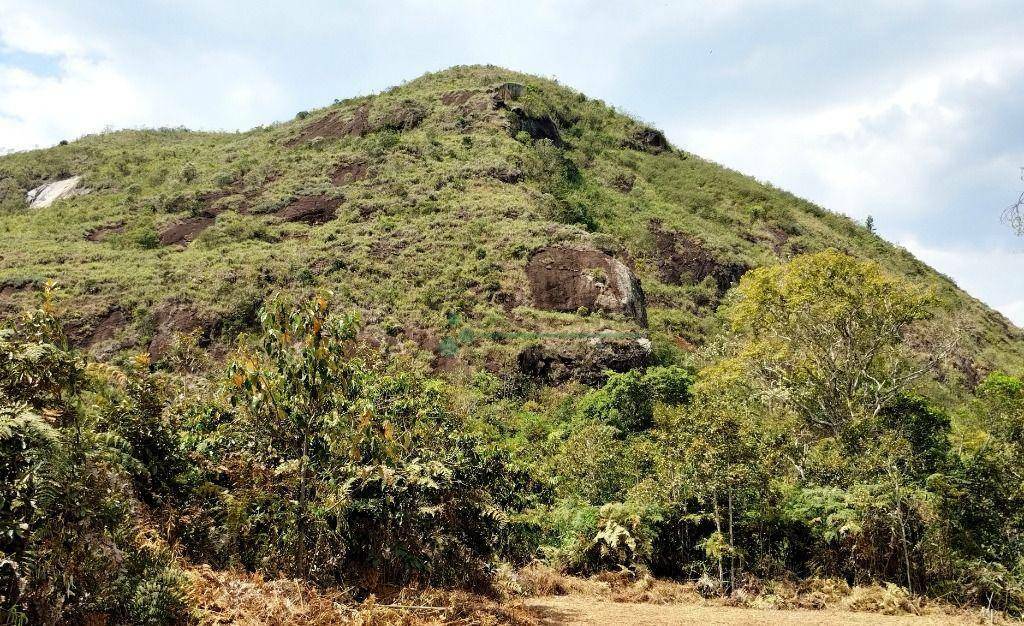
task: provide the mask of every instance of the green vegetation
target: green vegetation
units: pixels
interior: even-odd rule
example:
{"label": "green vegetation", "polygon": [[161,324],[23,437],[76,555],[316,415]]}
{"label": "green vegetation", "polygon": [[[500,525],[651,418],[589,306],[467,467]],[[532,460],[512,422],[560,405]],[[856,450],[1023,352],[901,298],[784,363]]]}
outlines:
{"label": "green vegetation", "polygon": [[[858,583],[889,582],[922,594],[1018,614],[1024,609],[1024,388],[1021,332],[930,269],[853,222],[667,145],[658,132],[553,82],[490,67],[459,67],[247,133],[217,134],[170,130],[110,133],[0,159],[0,603],[11,623],[88,622],[167,624],[199,620],[189,590],[196,567],[293,577],[324,589],[352,589],[356,596],[407,584],[486,588],[505,570],[541,560],[564,571],[585,574],[618,569],[697,581],[707,594],[732,594],[761,580],[822,576]],[[557,244],[593,249],[631,262],[646,294],[649,329],[626,315],[586,307],[549,310],[536,307],[524,267],[534,251]],[[572,376],[608,333],[651,339],[646,362],[585,378]],[[92,191],[38,210],[24,207],[26,189],[74,173]],[[524,346],[555,349],[568,343],[575,351],[544,357],[571,375],[548,380],[523,363]],[[619,265],[585,270],[582,284],[607,289]]]}
{"label": "green vegetation", "polygon": [[[491,67],[460,67],[420,78],[375,96],[343,101],[291,121],[234,134],[191,132],[179,129],[118,132],[84,137],[67,145],[0,157],[0,314],[9,317],[34,301],[32,291],[48,279],[60,282],[64,296],[57,304],[77,343],[106,356],[125,355],[180,327],[160,314],[171,309],[187,310],[206,343],[230,345],[237,331],[254,326],[256,309],[276,292],[302,297],[319,288],[332,290],[340,307],[362,313],[365,333],[398,345],[425,364],[431,355],[421,351],[423,332],[437,332],[454,313],[481,338],[500,332],[502,341],[481,340],[462,347],[458,358],[478,370],[489,364],[510,365],[523,343],[514,338],[520,332],[634,330],[628,323],[605,316],[560,316],[533,309],[523,268],[530,252],[559,242],[593,246],[631,260],[647,294],[651,335],[660,354],[679,342],[701,346],[718,326],[713,313],[722,293],[744,270],[831,248],[879,262],[894,273],[933,290],[940,303],[935,328],[962,327],[958,352],[944,365],[946,379],[971,379],[993,369],[1016,371],[1024,352],[1019,331],[902,250],[893,247],[854,222],[686,152],[661,146],[655,132],[603,104],[548,80]],[[38,184],[78,173],[91,193],[61,200],[46,209],[25,209],[24,193]],[[277,214],[302,197],[337,200],[336,218],[312,226]],[[217,214],[189,245],[160,242],[167,227],[205,214]],[[495,106],[496,89],[509,81],[524,86],[517,100]],[[92,333],[116,309],[125,318],[97,340]]]}

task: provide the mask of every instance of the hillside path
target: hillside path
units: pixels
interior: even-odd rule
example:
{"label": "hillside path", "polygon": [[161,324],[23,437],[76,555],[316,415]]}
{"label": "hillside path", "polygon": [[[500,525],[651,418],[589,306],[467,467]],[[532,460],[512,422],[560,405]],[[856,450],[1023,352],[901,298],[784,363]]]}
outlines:
{"label": "hillside path", "polygon": [[768,610],[682,604],[655,605],[651,604],[619,603],[607,599],[580,595],[533,597],[525,602],[525,607],[545,625],[594,626],[673,626],[678,625],[725,626],[747,625],[758,626],[830,626],[834,625],[873,626],[928,626],[977,624],[979,622],[948,615],[920,616],[888,616],[877,614],[828,610],[822,611],[796,610]]}

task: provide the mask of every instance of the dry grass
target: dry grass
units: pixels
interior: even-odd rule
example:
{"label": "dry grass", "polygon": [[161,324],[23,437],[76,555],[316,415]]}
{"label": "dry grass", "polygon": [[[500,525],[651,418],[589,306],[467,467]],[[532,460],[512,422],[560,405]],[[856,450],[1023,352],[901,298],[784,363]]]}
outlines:
{"label": "dry grass", "polygon": [[[206,566],[188,568],[190,598],[199,625],[325,626],[330,625],[373,626],[432,626],[441,624],[535,626],[558,623],[558,617],[542,606],[545,601],[529,600],[524,603],[522,597],[572,596],[581,599],[572,606],[604,605],[611,616],[623,603],[650,605],[651,619],[672,618],[677,607],[689,607],[695,619],[701,611],[750,609],[750,619],[776,611],[793,613],[794,623],[818,623],[805,612],[822,616],[820,623],[834,623],[844,615],[867,614],[921,618],[921,623],[981,623],[978,611],[970,612],[911,595],[895,585],[852,587],[836,579],[811,579],[803,581],[751,581],[728,597],[702,597],[698,583],[661,580],[627,571],[607,572],[588,578],[569,576],[541,563],[533,563],[516,572],[508,571],[501,578],[498,598],[462,591],[408,588],[358,601],[343,589],[321,589],[293,579],[268,579],[258,574],[235,571],[215,571]],[[664,606],[664,616],[652,606]]]}
{"label": "dry grass", "polygon": [[382,600],[374,595],[359,603],[342,589],[321,589],[298,580],[288,579],[266,579],[262,575],[236,571],[214,571],[206,565],[188,569],[190,581],[190,598],[198,624],[205,626],[221,625],[256,626],[332,626],[339,625],[362,626],[430,626],[444,624],[463,624],[529,626],[539,623],[523,609],[520,601],[501,601],[469,592],[432,589],[404,589]]}
{"label": "dry grass", "polygon": [[512,594],[519,594],[529,597],[533,596],[566,595],[576,593],[593,593],[599,590],[602,586],[595,581],[566,575],[559,571],[539,561],[535,561],[517,571],[505,585]]}
{"label": "dry grass", "polygon": [[902,588],[892,584],[850,587],[843,579],[813,578],[800,581],[782,580],[762,582],[754,578],[728,596],[710,595],[700,582],[678,582],[653,578],[650,574],[627,571],[605,572],[586,579],[567,575],[540,563],[534,563],[519,571],[517,577],[520,593],[527,596],[554,596],[573,595],[590,596],[618,603],[668,605],[679,604],[764,610],[799,610],[871,613],[889,616],[918,616],[936,618],[946,617],[970,621],[978,618],[979,613],[932,601],[924,597],[912,595]]}
{"label": "dry grass", "polygon": [[350,622],[355,610],[349,597],[339,590],[317,590],[299,581],[286,579],[267,580],[262,575],[233,571],[214,571],[206,565],[188,570],[190,581],[190,600],[199,623],[205,625],[216,625],[220,624],[286,626],[305,624],[311,626],[325,626]]}

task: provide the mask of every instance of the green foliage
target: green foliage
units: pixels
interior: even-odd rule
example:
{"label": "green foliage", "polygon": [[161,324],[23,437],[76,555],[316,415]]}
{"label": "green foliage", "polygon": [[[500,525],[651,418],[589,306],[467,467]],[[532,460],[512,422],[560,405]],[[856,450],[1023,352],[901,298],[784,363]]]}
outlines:
{"label": "green foliage", "polygon": [[[826,573],[856,581],[894,581],[913,590],[1012,611],[1021,609],[1024,554],[1024,386],[1018,377],[1024,345],[1015,329],[916,260],[848,219],[679,150],[645,149],[638,122],[552,82],[491,67],[462,67],[250,132],[125,131],[87,137],[60,148],[0,156],[0,298],[10,312],[59,275],[66,291],[0,329],[0,585],[4,611],[37,624],[94,617],[113,623],[181,623],[186,610],[176,553],[196,564],[299,576],[324,585],[463,584],[484,580],[494,558],[520,563],[538,556],[579,573],[621,567],[705,580],[726,593],[747,579]],[[548,388],[513,372],[485,373],[515,361],[523,331],[575,334],[639,331],[633,322],[588,311],[561,313],[535,310],[524,300],[523,264],[531,251],[550,245],[586,245],[632,261],[647,298],[656,367],[609,375],[604,386]],[[67,346],[56,314],[83,339],[113,303],[125,316],[117,337],[147,339],[175,325],[160,312],[187,312],[204,326],[177,338],[151,363],[126,349],[100,365]],[[510,81],[522,83],[521,113],[556,126],[560,140],[535,139],[492,109],[494,87]],[[67,174],[82,174],[90,192],[45,209],[24,210],[24,190]],[[966,355],[980,371],[997,371],[972,390],[941,368],[954,310],[966,328],[954,362]],[[284,223],[276,213],[302,198],[338,198],[337,218],[324,224]],[[188,246],[159,244],[165,225],[213,213],[217,220]],[[354,132],[292,141],[328,115]],[[471,94],[468,105],[445,105],[442,96],[457,91]],[[422,372],[458,363],[442,382]],[[334,311],[365,311],[367,326]],[[729,295],[723,292],[745,268],[752,268]]]}
{"label": "green foliage", "polygon": [[[133,504],[128,476],[139,464],[128,441],[93,421],[82,405],[91,382],[81,359],[69,351],[58,321],[49,314],[51,295],[48,291],[43,308],[30,312],[0,331],[0,446],[3,451],[0,472],[0,607],[13,622],[52,624],[83,620],[88,615],[105,614],[115,623],[141,623],[134,618],[144,606],[149,624],[180,623],[186,612],[167,552],[145,555],[132,514]],[[158,598],[141,591],[159,580],[165,581]]]}
{"label": "green foliage", "polygon": [[437,582],[470,581],[481,574],[484,560],[492,551],[503,516],[489,490],[498,486],[500,468],[479,453],[472,438],[461,432],[458,419],[449,411],[442,383],[392,369],[388,363],[371,363],[357,353],[355,317],[333,317],[326,295],[292,306],[278,300],[261,311],[262,333],[253,345],[243,350],[229,371],[232,402],[240,411],[232,427],[240,449],[224,451],[243,460],[254,476],[239,476],[233,499],[248,501],[249,507],[235,515],[265,519],[248,538],[270,550],[260,558],[267,564],[279,552],[291,552],[295,574],[326,580],[342,580],[348,564],[374,564],[379,576],[401,583],[415,574]]}
{"label": "green foliage", "polygon": [[655,403],[660,402],[669,405],[685,404],[689,398],[692,377],[684,368],[671,366],[653,368],[643,371],[634,370],[624,373],[612,373],[602,389],[590,393],[581,400],[579,412],[583,417],[608,423],[623,432],[637,432],[650,427],[653,422]]}
{"label": "green foliage", "polygon": [[736,356],[753,370],[754,378],[766,384],[766,393],[778,392],[807,422],[819,428],[836,432],[863,416],[876,416],[927,370],[913,361],[901,340],[912,324],[931,317],[934,297],[885,272],[877,263],[859,260],[832,250],[799,257],[786,264],[758,269],[745,274],[723,314],[741,343]]}

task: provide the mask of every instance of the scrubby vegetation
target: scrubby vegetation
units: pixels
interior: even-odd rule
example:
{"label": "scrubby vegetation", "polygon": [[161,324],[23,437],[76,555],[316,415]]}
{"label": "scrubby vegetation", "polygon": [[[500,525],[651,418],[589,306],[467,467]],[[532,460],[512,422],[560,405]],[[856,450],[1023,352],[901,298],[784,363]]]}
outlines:
{"label": "scrubby vegetation", "polygon": [[376,588],[410,583],[488,588],[500,563],[523,566],[538,558],[565,572],[588,573],[619,569],[701,581],[708,594],[732,594],[756,581],[819,576],[855,583],[893,582],[907,590],[1016,613],[1024,608],[1021,581],[1021,426],[1024,420],[1024,381],[1001,373],[988,377],[966,403],[950,412],[913,393],[917,359],[903,342],[908,328],[930,316],[932,298],[870,263],[829,251],[746,274],[721,311],[731,330],[700,359],[702,367],[661,366],[609,376],[604,386],[578,395],[539,390],[526,397],[512,397],[487,377],[458,390],[358,341],[358,319],[337,313],[324,293],[299,302],[275,301],[262,309],[257,332],[241,337],[220,376],[192,377],[156,371],[145,355],[123,366],[95,363],[68,347],[48,300],[0,333],[0,442],[3,446],[3,590],[10,621],[52,623],[102,614],[119,623],[177,623],[189,619],[185,568],[201,564],[304,579],[324,587]]}
{"label": "scrubby vegetation", "polygon": [[[405,589],[521,593],[564,586],[563,574],[627,577],[634,591],[657,577],[685,580],[707,597],[844,595],[808,588],[866,585],[911,606],[931,597],[1018,615],[1024,607],[1022,342],[1019,331],[905,253],[844,218],[670,147],[658,132],[550,81],[476,66],[429,75],[378,96],[301,114],[288,123],[230,136],[171,130],[113,133],[0,159],[0,443],[0,601],[10,623],[211,623],[223,597],[254,608],[258,594],[304,593],[332,621],[354,618],[339,605],[379,611],[375,596]],[[646,315],[534,306],[523,269],[534,250],[558,244],[629,261],[646,295]],[[82,174],[90,192],[39,210],[24,207],[24,190],[66,174]],[[587,354],[613,349],[612,334],[644,354],[595,373]],[[578,282],[602,293],[627,266],[604,261]],[[566,375],[542,377],[555,363]]]}

